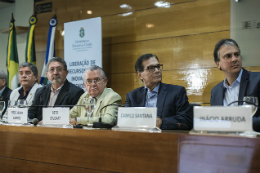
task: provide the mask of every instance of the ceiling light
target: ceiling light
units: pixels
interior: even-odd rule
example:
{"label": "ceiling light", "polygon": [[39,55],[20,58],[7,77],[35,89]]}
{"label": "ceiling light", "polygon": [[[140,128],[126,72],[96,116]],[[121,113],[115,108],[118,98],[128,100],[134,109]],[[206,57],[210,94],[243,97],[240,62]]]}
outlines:
{"label": "ceiling light", "polygon": [[154,5],[158,7],[170,8],[168,7],[170,7],[170,3],[169,2],[159,1],[154,4]]}

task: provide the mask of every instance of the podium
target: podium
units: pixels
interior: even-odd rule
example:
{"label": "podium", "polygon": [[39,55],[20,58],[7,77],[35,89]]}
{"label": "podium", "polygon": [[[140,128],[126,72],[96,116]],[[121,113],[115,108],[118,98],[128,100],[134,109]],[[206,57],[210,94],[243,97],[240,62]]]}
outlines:
{"label": "podium", "polygon": [[0,162],[1,172],[38,172],[88,172],[92,173],[107,172],[134,172],[138,173],[161,172],[210,172],[210,170],[220,170],[220,172],[242,172],[259,171],[260,169],[258,152],[260,151],[260,138],[254,138],[201,135],[190,135],[184,131],[164,131],[160,133],[132,132],[128,132],[105,130],[94,130],[72,129],[57,128],[35,127],[27,127],[5,126],[1,125],[0,128]]}

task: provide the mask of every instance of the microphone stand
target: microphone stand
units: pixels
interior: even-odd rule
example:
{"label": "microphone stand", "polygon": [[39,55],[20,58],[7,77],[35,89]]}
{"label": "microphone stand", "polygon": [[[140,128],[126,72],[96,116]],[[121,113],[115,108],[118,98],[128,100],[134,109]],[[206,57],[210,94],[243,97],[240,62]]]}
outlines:
{"label": "microphone stand", "polygon": [[114,103],[106,105],[100,109],[99,116],[99,121],[97,122],[93,122],[93,127],[91,128],[105,128],[110,129],[114,126],[111,124],[105,123],[100,120],[102,120],[101,115],[102,110],[107,107],[110,106],[114,106],[123,107],[125,106],[120,104]]}

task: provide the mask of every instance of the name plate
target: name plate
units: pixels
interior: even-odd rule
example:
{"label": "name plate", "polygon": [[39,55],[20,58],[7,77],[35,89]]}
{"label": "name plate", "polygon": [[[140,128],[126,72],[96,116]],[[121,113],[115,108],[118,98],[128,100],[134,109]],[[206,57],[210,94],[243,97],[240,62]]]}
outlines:
{"label": "name plate", "polygon": [[151,128],[155,128],[156,126],[157,108],[158,107],[130,107],[124,108],[120,107],[119,109],[118,107],[118,121],[117,126],[122,127],[136,127]]}
{"label": "name plate", "polygon": [[252,129],[252,116],[251,118],[252,111],[252,107],[250,106],[234,106],[230,107],[216,106],[195,106],[194,109],[194,130],[199,131],[251,131]]}
{"label": "name plate", "polygon": [[12,123],[16,124],[16,123],[18,124],[23,123],[21,124],[26,123],[27,123],[28,112],[28,108],[8,108],[8,115],[7,119],[8,123]]}
{"label": "name plate", "polygon": [[65,125],[69,124],[69,108],[45,108],[41,109],[43,110],[43,120],[42,118],[43,124],[61,124]]}

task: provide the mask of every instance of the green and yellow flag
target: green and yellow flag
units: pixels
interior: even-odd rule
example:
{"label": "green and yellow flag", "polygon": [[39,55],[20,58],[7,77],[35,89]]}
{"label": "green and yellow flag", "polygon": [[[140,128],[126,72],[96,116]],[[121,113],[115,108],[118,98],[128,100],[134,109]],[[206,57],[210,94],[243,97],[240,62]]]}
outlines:
{"label": "green and yellow flag", "polygon": [[7,84],[9,88],[14,89],[18,87],[19,85],[19,76],[18,72],[19,66],[19,62],[17,48],[16,36],[16,32],[14,22],[13,14],[12,13],[12,18],[9,27],[9,32],[7,50],[7,59],[6,64],[7,62],[8,79]]}
{"label": "green and yellow flag", "polygon": [[27,35],[27,40],[25,53],[25,57],[26,57],[25,61],[33,64],[36,65],[36,59],[35,48],[34,35],[35,25],[37,22],[37,18],[35,13],[30,17],[29,22],[29,27]]}

